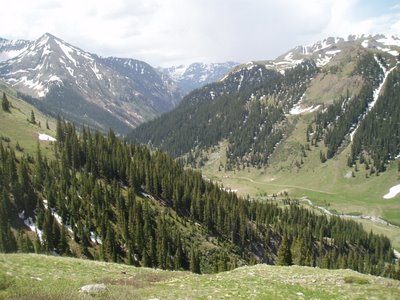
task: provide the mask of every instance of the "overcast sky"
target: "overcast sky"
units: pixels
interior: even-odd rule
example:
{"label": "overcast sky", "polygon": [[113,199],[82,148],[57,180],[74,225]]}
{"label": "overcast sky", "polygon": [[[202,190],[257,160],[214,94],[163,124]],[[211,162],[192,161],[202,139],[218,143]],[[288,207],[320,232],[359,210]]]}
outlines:
{"label": "overcast sky", "polygon": [[0,37],[11,39],[26,39],[33,40],[48,32],[84,50],[103,56],[112,56],[127,57],[143,60],[154,66],[166,66],[196,62],[218,62],[229,61],[246,62],[251,60],[272,59],[298,45],[304,45],[331,36],[346,36],[350,34],[371,33],[388,33],[400,36],[400,1],[384,0],[228,0],[102,0],[10,0],[0,11]]}

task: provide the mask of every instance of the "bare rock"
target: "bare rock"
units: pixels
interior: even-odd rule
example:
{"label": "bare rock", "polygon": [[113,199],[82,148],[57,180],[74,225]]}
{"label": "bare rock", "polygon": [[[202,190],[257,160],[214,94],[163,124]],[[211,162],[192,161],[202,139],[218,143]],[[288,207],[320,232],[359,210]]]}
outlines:
{"label": "bare rock", "polygon": [[79,290],[79,292],[90,294],[97,294],[105,291],[106,289],[106,288],[105,284],[101,283],[103,284],[94,284],[82,286]]}

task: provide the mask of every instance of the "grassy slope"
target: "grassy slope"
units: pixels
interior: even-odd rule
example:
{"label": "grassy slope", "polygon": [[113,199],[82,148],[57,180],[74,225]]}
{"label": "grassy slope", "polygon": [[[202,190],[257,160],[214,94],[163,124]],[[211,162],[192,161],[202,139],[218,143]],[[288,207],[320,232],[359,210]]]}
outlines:
{"label": "grassy slope", "polygon": [[[7,137],[11,140],[11,146],[15,149],[16,142],[23,148],[25,153],[34,154],[37,148],[38,134],[42,132],[51,136],[55,136],[56,123],[54,119],[43,114],[31,105],[17,98],[15,90],[10,88],[2,82],[0,82],[0,96],[1,98],[4,91],[7,95],[7,99],[12,103],[11,113],[6,113],[0,107],[0,136]],[[45,141],[40,142],[42,149],[46,154],[50,153],[50,143]],[[30,119],[32,109],[34,111],[36,122],[41,124],[41,127],[33,124],[27,121]],[[50,130],[46,129],[46,120],[48,120]]]}
{"label": "grassy slope", "polygon": [[[329,270],[297,266],[283,267],[260,265],[239,268],[232,271],[209,275],[197,275],[186,272],[166,271],[144,268],[136,268],[131,266],[84,260],[37,255],[15,254],[0,254],[0,299],[90,299],[94,297],[79,292],[80,287],[87,284],[104,283],[107,289],[95,298],[104,299],[220,299],[226,298],[243,299],[297,299],[301,298],[310,299],[398,299],[400,292],[400,282],[393,280],[361,274],[350,270]],[[347,283],[352,280],[357,282]]]}
{"label": "grassy slope", "polygon": [[[319,150],[326,150],[321,142],[319,147],[312,147],[312,151],[307,151],[307,157],[302,157],[300,147],[306,143],[305,133],[307,124],[312,116],[308,115],[290,117],[293,123],[293,130],[287,139],[279,145],[271,158],[271,165],[264,170],[249,168],[239,171],[231,172],[217,171],[220,161],[224,162],[224,144],[218,149],[219,153],[212,153],[209,161],[203,169],[204,174],[209,178],[219,181],[225,186],[233,189],[237,189],[240,194],[255,197],[266,193],[270,195],[287,191],[291,197],[306,197],[316,204],[325,206],[329,204],[329,208],[341,213],[370,215],[380,217],[394,224],[400,224],[400,195],[388,200],[381,198],[388,192],[390,187],[399,183],[400,175],[397,170],[397,163],[393,163],[386,172],[366,178],[364,167],[359,167],[359,172],[354,172],[355,177],[348,178],[344,176],[355,169],[347,167],[347,156],[350,150],[349,145],[336,157],[324,164],[320,163]],[[391,238],[395,247],[400,250],[400,228],[385,226],[363,220],[365,227],[379,233],[385,234]],[[304,163],[299,170],[295,165],[296,161],[300,162],[302,158]]]}

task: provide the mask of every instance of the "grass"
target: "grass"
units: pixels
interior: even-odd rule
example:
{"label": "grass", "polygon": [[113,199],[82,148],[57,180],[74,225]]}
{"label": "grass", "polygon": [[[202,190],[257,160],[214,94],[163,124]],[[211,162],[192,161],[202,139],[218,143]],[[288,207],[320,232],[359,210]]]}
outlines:
{"label": "grass", "polygon": [[[45,115],[31,105],[16,97],[16,92],[5,84],[0,82],[0,95],[6,92],[8,100],[11,102],[11,113],[5,112],[0,108],[0,136],[10,139],[10,144],[15,150],[17,142],[23,150],[22,152],[17,151],[17,155],[21,155],[27,153],[34,155],[36,152],[38,140],[38,133],[44,133],[55,137],[56,122],[54,118]],[[51,155],[51,143],[46,141],[39,141],[44,154]],[[32,110],[34,113],[37,124],[33,124],[29,122]],[[48,123],[50,129],[46,129],[46,120]],[[39,128],[39,121],[41,125]]]}
{"label": "grass", "polygon": [[[319,206],[324,206],[333,211],[340,213],[356,215],[367,215],[379,217],[393,224],[400,225],[400,195],[388,200],[383,199],[389,188],[400,183],[400,175],[397,168],[397,162],[392,163],[387,170],[378,176],[373,175],[366,179],[364,166],[359,166],[357,171],[347,166],[347,157],[350,150],[350,146],[345,147],[339,155],[321,165],[319,154],[320,150],[326,151],[322,141],[318,147],[311,147],[312,151],[306,151],[307,157],[302,157],[301,150],[301,145],[307,144],[305,134],[307,125],[312,118],[312,114],[298,116],[293,116],[289,119],[293,125],[293,129],[286,140],[280,144],[270,159],[270,165],[265,169],[246,168],[245,170],[231,172],[217,171],[220,161],[224,163],[225,144],[221,143],[219,148],[213,153],[202,171],[206,177],[215,180],[245,196],[256,198],[260,195],[266,195],[278,194],[286,191],[292,199],[306,197]],[[385,234],[392,240],[394,247],[400,250],[400,228],[373,223],[367,220],[359,220],[367,230]],[[304,163],[298,169],[294,164],[302,159]],[[346,178],[346,174],[353,171],[355,177]]]}
{"label": "grass", "polygon": [[[284,267],[261,265],[241,267],[232,271],[215,274],[199,275],[177,271],[167,271],[145,268],[137,268],[125,265],[68,258],[29,254],[0,254],[0,281],[9,283],[5,285],[0,283],[0,299],[136,299],[292,299],[398,299],[400,292],[400,282],[393,280],[361,274],[350,270],[330,270],[298,266]],[[89,295],[78,292],[83,285],[101,283],[106,284],[106,290],[97,295]]]}
{"label": "grass", "polygon": [[352,276],[346,276],[344,277],[344,281],[345,283],[354,284],[352,283],[359,284],[368,284],[371,282],[368,279],[356,276],[350,275]]}

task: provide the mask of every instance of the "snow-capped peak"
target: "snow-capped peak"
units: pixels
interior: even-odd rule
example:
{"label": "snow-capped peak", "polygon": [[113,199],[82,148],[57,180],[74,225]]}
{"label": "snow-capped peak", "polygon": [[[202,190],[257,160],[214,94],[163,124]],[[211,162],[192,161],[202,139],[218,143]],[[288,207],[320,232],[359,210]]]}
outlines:
{"label": "snow-capped peak", "polygon": [[[62,85],[65,79],[73,81],[77,81],[76,77],[79,73],[77,70],[81,67],[91,72],[94,77],[98,79],[103,78],[95,62],[95,56],[69,44],[49,33],[45,33],[36,40],[32,42],[21,52],[13,58],[0,64],[0,71],[2,78],[10,84],[35,97],[44,97],[49,91],[51,86],[56,85]],[[82,75],[86,79],[88,74]]]}
{"label": "snow-capped peak", "polygon": [[189,65],[188,66],[184,65],[174,66],[167,68],[158,68],[162,73],[166,74],[174,80],[176,81],[180,89],[185,93],[187,93],[196,88],[198,88],[212,82],[214,82],[220,79],[230,71],[237,63],[233,62],[217,63],[203,63],[197,62]]}

